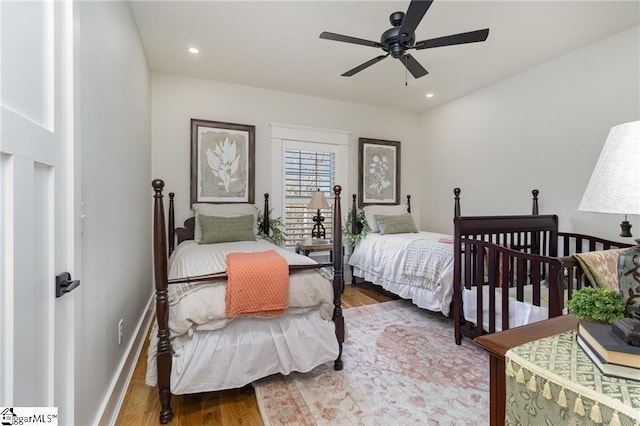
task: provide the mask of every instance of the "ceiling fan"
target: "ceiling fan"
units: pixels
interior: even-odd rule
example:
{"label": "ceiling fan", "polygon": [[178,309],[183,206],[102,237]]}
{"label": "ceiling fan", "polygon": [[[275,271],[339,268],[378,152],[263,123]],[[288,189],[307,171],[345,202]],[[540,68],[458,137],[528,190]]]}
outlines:
{"label": "ceiling fan", "polygon": [[386,54],[378,56],[342,74],[342,76],[349,77],[377,63],[389,56],[400,60],[406,68],[416,79],[428,74],[427,70],[407,51],[411,49],[419,50],[438,47],[486,41],[490,29],[485,29],[461,33],[415,42],[415,30],[434,0],[412,0],[409,5],[406,14],[399,11],[392,13],[389,18],[393,27],[381,34],[380,42],[372,41],[324,31],[320,34],[320,38],[324,39],[368,46],[382,49]]}

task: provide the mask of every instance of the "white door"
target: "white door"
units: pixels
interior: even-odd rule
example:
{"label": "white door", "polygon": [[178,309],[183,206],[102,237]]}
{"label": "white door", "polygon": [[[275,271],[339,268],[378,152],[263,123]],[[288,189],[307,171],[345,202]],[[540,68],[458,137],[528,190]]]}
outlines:
{"label": "white door", "polygon": [[64,271],[75,272],[76,209],[74,180],[73,59],[73,3],[64,1],[1,1],[0,6],[0,136],[0,407],[58,407],[59,424],[73,424],[74,344],[74,320],[79,320],[74,311],[75,293],[69,293],[57,299],[55,293],[55,276]]}

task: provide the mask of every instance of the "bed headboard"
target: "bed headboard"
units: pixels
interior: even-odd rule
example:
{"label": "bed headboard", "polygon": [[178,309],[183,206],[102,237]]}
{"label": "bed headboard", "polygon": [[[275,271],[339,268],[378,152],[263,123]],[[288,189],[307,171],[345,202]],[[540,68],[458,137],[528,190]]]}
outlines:
{"label": "bed headboard", "polygon": [[[351,234],[359,234],[362,230],[362,224],[358,218],[357,195],[353,193],[352,197],[351,220]],[[406,197],[407,201],[407,212],[411,214],[411,195],[408,194]],[[376,205],[375,203],[367,204],[368,205]]]}
{"label": "bed headboard", "polygon": [[558,256],[558,219],[556,215],[539,215],[539,190],[535,189],[531,190],[532,198],[532,215],[502,216],[491,216],[461,217],[459,209],[458,197],[460,189],[455,187],[456,203],[454,217],[454,240],[457,245],[462,238],[480,239],[499,244],[506,245],[515,250],[552,256]]}
{"label": "bed headboard", "polygon": [[[183,227],[175,228],[174,197],[175,195],[172,191],[169,195],[168,230],[168,244],[169,256],[173,252],[175,245],[187,240],[194,240],[195,224],[195,217],[190,217],[183,222]],[[264,218],[262,227],[259,231],[268,235],[269,231],[269,193],[264,193]]]}

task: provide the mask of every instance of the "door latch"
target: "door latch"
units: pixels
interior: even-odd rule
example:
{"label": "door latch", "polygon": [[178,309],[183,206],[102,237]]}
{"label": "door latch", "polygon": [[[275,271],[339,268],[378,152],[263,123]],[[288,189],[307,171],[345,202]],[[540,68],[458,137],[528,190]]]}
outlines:
{"label": "door latch", "polygon": [[64,272],[57,275],[55,283],[56,299],[71,291],[80,285],[80,280],[71,280],[71,274],[68,272]]}

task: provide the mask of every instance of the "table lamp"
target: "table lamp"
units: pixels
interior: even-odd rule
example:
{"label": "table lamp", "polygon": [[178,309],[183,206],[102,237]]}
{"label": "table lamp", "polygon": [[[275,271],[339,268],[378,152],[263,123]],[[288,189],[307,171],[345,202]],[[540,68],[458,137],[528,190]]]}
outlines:
{"label": "table lamp", "polygon": [[312,238],[324,239],[326,234],[325,233],[325,229],[322,223],[324,220],[324,216],[321,215],[321,209],[329,209],[330,207],[323,192],[322,193],[319,188],[313,195],[309,204],[308,203],[308,208],[317,210],[316,216],[314,216],[313,220],[315,224],[312,231]]}
{"label": "table lamp", "polygon": [[[640,215],[640,121],[635,121],[614,126],[610,131],[579,206],[579,210],[593,212],[605,213],[624,214],[626,219],[621,223],[621,237],[631,237],[631,225],[627,220],[627,214]],[[639,244],[620,253],[618,259],[618,274],[619,288],[627,305],[631,308],[633,317],[640,320],[640,238],[635,241]]]}

